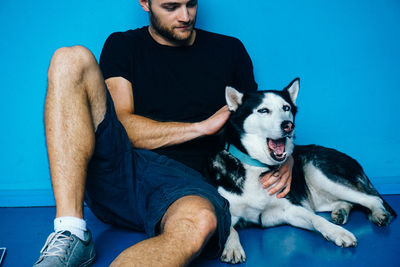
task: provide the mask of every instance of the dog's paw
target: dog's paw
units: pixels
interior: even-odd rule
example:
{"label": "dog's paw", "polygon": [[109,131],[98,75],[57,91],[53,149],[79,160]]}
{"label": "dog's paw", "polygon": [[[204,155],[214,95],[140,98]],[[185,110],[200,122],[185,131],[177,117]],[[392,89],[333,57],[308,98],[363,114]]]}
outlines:
{"label": "dog's paw", "polygon": [[225,246],[221,256],[221,261],[233,264],[244,262],[246,259],[245,253],[240,243],[239,235],[238,234],[236,230],[232,227],[231,226],[230,233],[225,244]]}
{"label": "dog's paw", "polygon": [[356,246],[357,244],[357,240],[355,236],[350,232],[343,228],[338,226],[334,226],[336,227],[325,233],[322,233],[325,238],[333,242],[338,246],[345,247]]}
{"label": "dog's paw", "polygon": [[378,210],[374,210],[371,214],[370,212],[369,217],[368,215],[370,221],[379,226],[384,226],[389,224],[392,218],[391,214],[388,211],[380,209],[376,209]]}
{"label": "dog's paw", "polygon": [[240,243],[238,242],[235,244],[231,244],[225,247],[221,256],[221,261],[233,264],[244,262],[246,259],[245,253]]}
{"label": "dog's paw", "polygon": [[346,223],[348,219],[348,214],[345,209],[339,209],[332,211],[331,215],[332,221],[336,224],[341,225]]}

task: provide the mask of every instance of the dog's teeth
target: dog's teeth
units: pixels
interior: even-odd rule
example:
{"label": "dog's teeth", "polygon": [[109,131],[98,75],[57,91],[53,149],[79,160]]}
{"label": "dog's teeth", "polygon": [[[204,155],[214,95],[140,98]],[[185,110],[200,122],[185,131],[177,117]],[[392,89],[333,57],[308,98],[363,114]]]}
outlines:
{"label": "dog's teeth", "polygon": [[284,152],[282,156],[285,157],[286,157],[287,152]]}

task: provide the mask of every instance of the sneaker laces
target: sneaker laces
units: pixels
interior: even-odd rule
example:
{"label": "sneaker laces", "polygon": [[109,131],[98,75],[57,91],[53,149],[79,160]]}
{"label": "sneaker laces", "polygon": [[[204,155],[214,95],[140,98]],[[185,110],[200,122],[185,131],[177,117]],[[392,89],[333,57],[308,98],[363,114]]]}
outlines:
{"label": "sneaker laces", "polygon": [[59,232],[51,233],[47,239],[45,244],[41,250],[42,257],[57,256],[62,257],[65,261],[66,247],[67,249],[70,245],[70,241],[74,241],[72,237],[70,237],[70,232],[66,231],[61,231],[63,232]]}

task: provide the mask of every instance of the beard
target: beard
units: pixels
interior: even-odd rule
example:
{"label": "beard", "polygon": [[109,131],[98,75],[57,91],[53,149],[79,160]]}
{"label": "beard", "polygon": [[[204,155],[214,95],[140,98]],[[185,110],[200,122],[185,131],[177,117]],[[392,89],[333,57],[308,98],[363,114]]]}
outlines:
{"label": "beard", "polygon": [[177,43],[184,45],[188,43],[190,41],[194,31],[194,27],[196,20],[196,16],[193,20],[186,24],[182,25],[183,26],[187,26],[189,27],[188,32],[188,34],[179,34],[175,32],[173,27],[170,28],[162,24],[158,17],[153,13],[151,9],[150,8],[149,16],[150,20],[150,24],[157,33],[161,36],[169,41]]}

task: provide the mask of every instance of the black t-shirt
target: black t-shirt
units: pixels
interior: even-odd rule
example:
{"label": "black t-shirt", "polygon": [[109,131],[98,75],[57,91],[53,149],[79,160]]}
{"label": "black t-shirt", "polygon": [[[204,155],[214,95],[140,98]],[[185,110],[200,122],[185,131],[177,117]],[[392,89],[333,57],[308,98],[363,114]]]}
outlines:
{"label": "black t-shirt", "polygon": [[[252,63],[243,45],[238,39],[196,29],[196,38],[192,46],[171,47],[159,44],[150,36],[147,26],[139,29],[111,34],[104,45],[100,60],[100,66],[105,79],[112,77],[122,77],[130,81],[133,89],[134,107],[134,113],[143,116],[159,121],[194,122],[202,121],[212,115],[225,104],[225,87],[229,85],[241,91],[252,91],[257,90],[257,85],[254,79]],[[201,171],[208,156],[222,147],[221,141],[215,136],[200,138],[178,145],[156,149],[154,151],[179,161],[197,170]]]}

